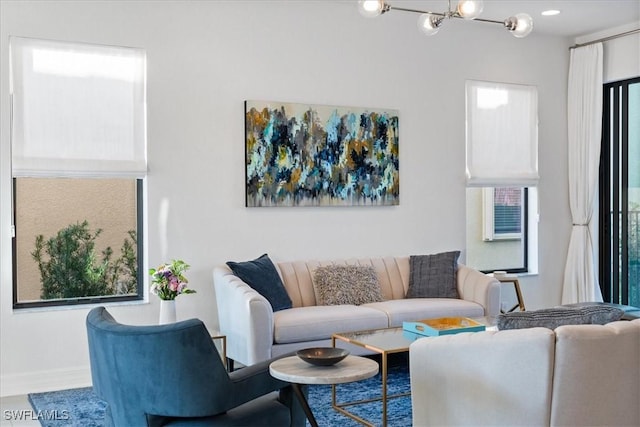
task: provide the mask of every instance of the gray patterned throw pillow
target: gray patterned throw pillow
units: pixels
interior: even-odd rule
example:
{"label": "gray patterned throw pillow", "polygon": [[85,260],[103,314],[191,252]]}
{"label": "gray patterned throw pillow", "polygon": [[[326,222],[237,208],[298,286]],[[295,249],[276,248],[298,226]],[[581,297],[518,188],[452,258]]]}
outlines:
{"label": "gray patterned throw pillow", "polygon": [[498,330],[509,329],[518,329],[538,327],[542,327],[553,329],[565,325],[594,324],[605,324],[614,321],[620,320],[624,313],[624,311],[614,307],[604,306],[596,306],[572,307],[565,306],[531,311],[507,313],[499,315],[497,321]]}
{"label": "gray patterned throw pillow", "polygon": [[333,265],[329,266],[322,266],[315,269],[313,276],[313,283],[317,305],[341,305],[346,304],[359,305],[374,302],[378,302],[384,300],[379,282],[374,268],[370,266],[344,265]]}
{"label": "gray patterned throw pillow", "polygon": [[410,256],[410,270],[409,285],[406,298],[459,298],[456,279],[457,263],[460,251],[451,251],[429,255],[414,255]]}

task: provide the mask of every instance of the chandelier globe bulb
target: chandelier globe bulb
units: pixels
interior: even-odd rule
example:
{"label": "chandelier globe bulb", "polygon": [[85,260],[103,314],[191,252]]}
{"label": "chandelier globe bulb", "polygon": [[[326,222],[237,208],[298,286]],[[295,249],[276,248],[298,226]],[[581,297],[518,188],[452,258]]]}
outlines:
{"label": "chandelier globe bulb", "polygon": [[525,13],[519,13],[507,19],[504,23],[505,27],[517,38],[523,38],[529,35],[533,30],[533,20],[531,16]]}
{"label": "chandelier globe bulb", "polygon": [[484,3],[482,0],[459,0],[457,7],[457,12],[459,16],[463,18],[468,20],[472,20],[478,17],[483,11]]}
{"label": "chandelier globe bulb", "polygon": [[376,17],[385,12],[385,4],[384,0],[358,0],[358,9],[361,15],[368,18],[372,18]]}
{"label": "chandelier globe bulb", "polygon": [[428,13],[424,13],[419,16],[417,24],[419,29],[426,35],[430,36],[434,35],[438,32],[443,19],[444,18]]}

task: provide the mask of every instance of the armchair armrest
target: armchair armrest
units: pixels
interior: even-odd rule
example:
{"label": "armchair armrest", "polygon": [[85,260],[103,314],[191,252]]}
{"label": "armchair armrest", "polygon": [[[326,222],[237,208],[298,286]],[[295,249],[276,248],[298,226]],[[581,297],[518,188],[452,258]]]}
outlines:
{"label": "armchair armrest", "polygon": [[269,367],[272,362],[280,358],[293,355],[296,353],[289,353],[281,356],[254,364],[230,373],[229,376],[234,390],[231,394],[234,401],[233,406],[236,406],[271,392],[280,390],[290,385],[290,383],[274,378],[269,371]]}
{"label": "armchair armrest", "polygon": [[490,276],[484,274],[479,271],[461,264],[457,271],[457,288],[461,298],[465,300],[475,302],[483,306],[485,310],[485,316],[490,317],[497,317],[500,313],[500,295],[501,289],[500,282],[496,279]]}
{"label": "armchair armrest", "polygon": [[273,311],[271,305],[265,298],[243,281],[233,274],[227,266],[221,266],[214,269],[213,276],[220,331],[227,336],[227,356],[232,359],[244,365],[248,366],[271,358],[271,349],[273,341]]}

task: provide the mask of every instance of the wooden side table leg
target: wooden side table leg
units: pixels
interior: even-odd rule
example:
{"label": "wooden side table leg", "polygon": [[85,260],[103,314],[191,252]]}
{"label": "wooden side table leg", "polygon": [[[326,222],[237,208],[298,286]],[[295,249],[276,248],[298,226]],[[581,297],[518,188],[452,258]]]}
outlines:
{"label": "wooden side table leg", "polygon": [[515,282],[514,280],[514,285],[516,293],[518,303],[520,311],[525,311],[524,299],[523,298],[519,284],[518,280],[516,280]]}
{"label": "wooden side table leg", "polygon": [[501,313],[509,313],[513,312],[518,307],[520,311],[525,311],[524,299],[520,288],[519,281],[516,279],[506,278],[508,279],[498,279],[502,283],[513,283],[515,291],[517,300],[517,304],[515,304],[512,308],[507,311],[501,310]]}

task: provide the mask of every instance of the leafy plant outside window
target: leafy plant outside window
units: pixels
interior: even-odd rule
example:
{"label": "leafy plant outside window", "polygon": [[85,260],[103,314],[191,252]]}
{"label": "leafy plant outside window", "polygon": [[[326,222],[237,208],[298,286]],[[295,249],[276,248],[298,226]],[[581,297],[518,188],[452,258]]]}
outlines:
{"label": "leafy plant outside window", "polygon": [[136,232],[132,230],[128,231],[129,237],[124,239],[120,256],[114,260],[111,246],[103,249],[99,260],[96,251],[96,240],[103,230],[97,229],[92,232],[86,220],[81,223],[72,224],[62,229],[54,236],[46,240],[43,235],[36,236],[35,249],[31,254],[37,263],[41,278],[41,299],[77,298],[95,296],[117,295],[135,293],[137,279]]}

